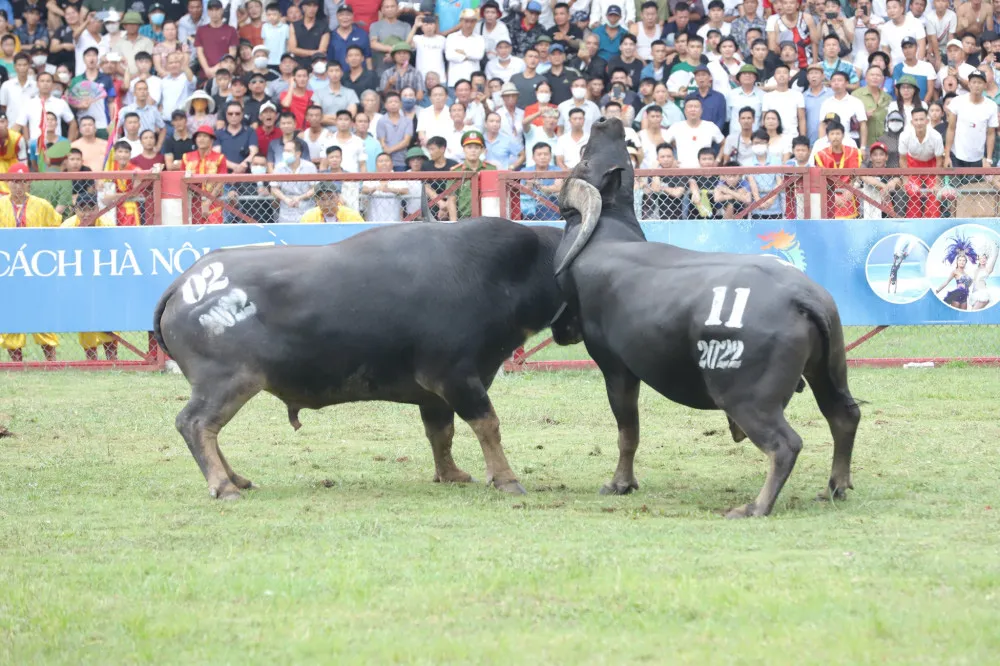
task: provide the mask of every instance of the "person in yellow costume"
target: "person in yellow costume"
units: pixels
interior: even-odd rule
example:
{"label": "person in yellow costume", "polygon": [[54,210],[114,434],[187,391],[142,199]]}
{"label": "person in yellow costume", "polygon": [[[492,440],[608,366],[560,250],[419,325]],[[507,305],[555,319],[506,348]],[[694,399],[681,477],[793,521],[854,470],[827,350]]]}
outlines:
{"label": "person in yellow costume", "polygon": [[[9,129],[9,122],[6,114],[0,112],[0,174],[8,173],[10,169],[15,163],[27,161],[27,142],[18,131]],[[0,181],[0,193],[5,194],[10,193],[6,181]]]}
{"label": "person in yellow costume", "polygon": [[[75,205],[76,213],[62,223],[61,227],[112,227],[116,226],[114,218],[110,216],[97,216],[98,208],[98,202],[95,196],[89,192],[79,194]],[[97,348],[102,345],[107,360],[118,360],[118,341],[113,335],[103,332],[79,332],[78,338],[88,360],[98,360]]]}
{"label": "person in yellow costume", "polygon": [[[0,197],[0,228],[49,227],[61,226],[61,218],[49,202],[28,193],[30,182],[26,180],[10,180],[9,184],[10,196]],[[26,335],[22,333],[0,334],[0,347],[6,348],[12,361],[19,362],[23,360],[22,350],[26,343]],[[47,361],[54,361],[56,348],[59,343],[57,335],[52,333],[34,333],[33,340],[41,346]],[[8,174],[28,174],[29,170],[26,164],[18,163],[9,168]]]}
{"label": "person in yellow costume", "polygon": [[360,213],[345,206],[340,205],[340,186],[337,182],[324,181],[316,184],[314,196],[317,206],[305,212],[301,219],[301,223],[361,223],[366,222]]}

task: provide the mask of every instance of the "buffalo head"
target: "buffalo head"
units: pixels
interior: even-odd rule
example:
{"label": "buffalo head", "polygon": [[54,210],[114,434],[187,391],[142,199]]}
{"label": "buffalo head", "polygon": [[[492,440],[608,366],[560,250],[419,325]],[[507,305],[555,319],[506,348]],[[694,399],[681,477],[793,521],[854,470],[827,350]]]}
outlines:
{"label": "buffalo head", "polygon": [[621,121],[615,118],[601,118],[593,124],[588,142],[582,152],[582,158],[565,181],[559,196],[559,204],[566,222],[565,240],[574,228],[579,227],[572,244],[563,256],[556,271],[557,276],[566,269],[583,249],[595,231],[602,214],[619,222],[625,235],[642,241],[644,237],[635,216],[633,198],[634,170],[626,147],[624,127]]}

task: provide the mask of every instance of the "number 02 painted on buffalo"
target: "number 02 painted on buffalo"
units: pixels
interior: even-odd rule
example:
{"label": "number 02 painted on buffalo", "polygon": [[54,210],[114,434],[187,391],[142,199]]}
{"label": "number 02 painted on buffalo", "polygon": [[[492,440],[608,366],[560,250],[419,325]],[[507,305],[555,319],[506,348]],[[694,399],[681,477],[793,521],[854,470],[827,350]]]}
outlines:
{"label": "number 02 painted on buffalo", "polygon": [[224,267],[221,262],[212,262],[200,272],[191,275],[182,286],[182,295],[185,302],[189,304],[197,303],[208,294],[226,288],[229,284],[228,277],[223,277]]}
{"label": "number 02 painted on buffalo", "polygon": [[728,319],[724,324],[721,318],[728,290],[725,286],[713,287],[713,298],[709,315],[705,322],[705,326],[718,326],[723,325],[728,328],[743,328],[742,320],[750,294],[750,288],[735,288],[735,299]]}

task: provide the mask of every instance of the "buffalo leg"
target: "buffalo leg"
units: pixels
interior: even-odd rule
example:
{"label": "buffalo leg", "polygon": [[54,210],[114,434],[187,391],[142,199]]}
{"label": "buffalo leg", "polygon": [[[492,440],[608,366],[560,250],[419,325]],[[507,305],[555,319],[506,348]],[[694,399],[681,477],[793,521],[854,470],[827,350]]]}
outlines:
{"label": "buffalo leg", "polygon": [[728,414],[740,427],[760,450],[768,456],[770,465],[764,485],[754,502],[735,508],[728,512],[727,518],[737,518],[769,515],[782,488],[795,465],[798,454],[802,447],[801,437],[790,427],[780,409],[776,408],[766,412],[761,412],[748,406],[734,411]]}
{"label": "buffalo leg", "polygon": [[197,385],[193,387],[191,399],[175,420],[177,428],[182,435],[208,483],[210,497],[222,499],[236,499],[240,497],[239,489],[252,487],[250,481],[234,473],[218,447],[218,434],[246,402],[260,390],[259,386],[247,381],[228,379],[222,387],[213,385],[207,390]]}
{"label": "buffalo leg", "polygon": [[443,406],[420,406],[420,412],[424,425],[426,435],[431,445],[434,457],[435,469],[434,482],[452,482],[467,483],[473,481],[472,476],[458,467],[453,460],[451,452],[454,433],[454,411],[448,407]]}
{"label": "buffalo leg", "polygon": [[853,489],[851,474],[851,462],[855,438],[860,419],[860,410],[848,392],[837,390],[827,375],[810,379],[810,384],[819,407],[829,425],[834,441],[834,451],[831,474],[826,491],[820,492],[819,499],[846,499],[847,489]]}
{"label": "buffalo leg", "polygon": [[638,378],[624,367],[605,373],[606,389],[610,405],[618,426],[618,439],[619,457],[617,466],[611,481],[600,489],[601,495],[612,494],[621,495],[629,493],[639,487],[634,474],[634,458],[639,442],[639,426],[638,401],[640,384]]}

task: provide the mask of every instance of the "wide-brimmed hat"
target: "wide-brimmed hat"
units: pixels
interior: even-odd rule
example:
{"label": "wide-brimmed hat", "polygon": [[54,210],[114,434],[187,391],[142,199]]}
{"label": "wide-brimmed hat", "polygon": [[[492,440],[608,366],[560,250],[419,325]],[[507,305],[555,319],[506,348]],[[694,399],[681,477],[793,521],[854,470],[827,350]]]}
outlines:
{"label": "wide-brimmed hat", "polygon": [[200,99],[206,101],[208,105],[207,110],[209,114],[215,113],[215,101],[212,96],[202,90],[196,90],[184,103],[185,110],[188,115],[192,114],[193,101]]}
{"label": "wide-brimmed hat", "polygon": [[506,95],[511,94],[519,95],[520,92],[515,84],[511,82],[506,82],[501,88],[500,92],[502,97]]}

